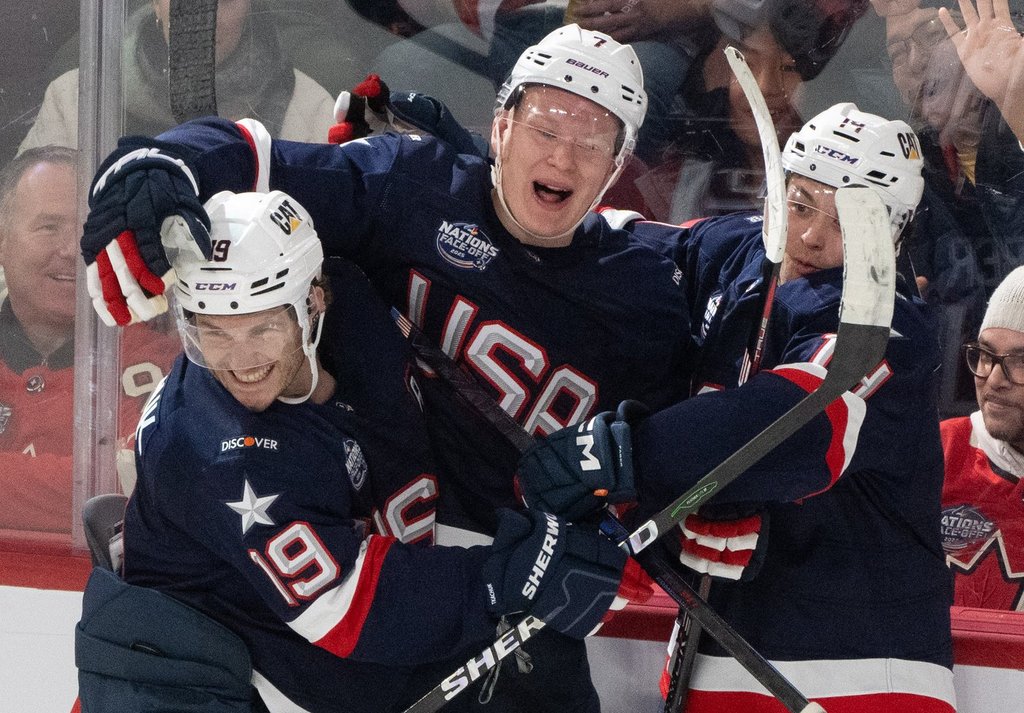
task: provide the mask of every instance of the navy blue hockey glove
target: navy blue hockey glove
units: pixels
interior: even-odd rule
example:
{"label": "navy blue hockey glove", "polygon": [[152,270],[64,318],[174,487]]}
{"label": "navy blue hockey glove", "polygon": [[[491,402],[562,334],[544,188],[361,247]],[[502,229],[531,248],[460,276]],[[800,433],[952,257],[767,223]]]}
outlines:
{"label": "navy blue hockey glove", "polygon": [[518,484],[525,503],[530,507],[561,515],[571,520],[578,520],[601,509],[608,503],[618,503],[635,499],[631,441],[631,424],[648,413],[646,407],[635,401],[623,401],[615,412],[603,412],[588,421],[558,431],[538,441],[525,452],[518,465]]}
{"label": "navy blue hockey glove", "polygon": [[571,637],[583,638],[599,624],[615,598],[627,555],[610,540],[592,528],[572,524],[551,514],[528,510],[523,513],[502,509],[498,511],[499,523],[491,555],[485,562],[483,572],[490,612],[500,617],[517,612],[527,612],[545,621],[546,625]]}
{"label": "navy blue hockey glove", "polygon": [[159,142],[141,137],[126,137],[99,168],[88,197],[90,210],[83,229],[81,251],[87,265],[88,288],[96,311],[107,325],[123,325],[152,318],[168,309],[164,291],[174,280],[171,262],[179,251],[199,259],[210,259],[212,254],[209,219],[198,197],[198,184],[188,166]]}
{"label": "navy blue hockey glove", "polygon": [[443,103],[433,97],[415,92],[391,92],[379,75],[370,74],[350,92],[342,91],[335,103],[335,124],[328,132],[328,142],[337,144],[386,132],[430,134],[451,145],[457,152],[476,155],[486,159],[488,155],[488,142],[480,135],[469,131],[457,122]]}
{"label": "navy blue hockey glove", "polygon": [[726,581],[750,581],[757,575],[764,560],[768,537],[768,511],[763,509],[727,510],[705,508],[706,512],[690,515],[679,525],[682,531],[679,561],[688,568],[716,579]]}

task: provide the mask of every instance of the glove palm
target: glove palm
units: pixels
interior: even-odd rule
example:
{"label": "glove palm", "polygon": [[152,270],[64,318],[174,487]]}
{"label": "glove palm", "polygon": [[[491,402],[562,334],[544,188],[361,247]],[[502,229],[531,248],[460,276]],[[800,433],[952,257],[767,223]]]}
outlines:
{"label": "glove palm", "polygon": [[210,222],[198,196],[198,185],[185,163],[151,141],[145,146],[137,139],[125,139],[101,167],[90,193],[90,211],[83,228],[81,251],[87,266],[88,287],[95,309],[105,323],[111,326],[147,320],[165,311],[167,307],[164,291],[174,280],[172,263],[178,252],[184,251],[199,259],[208,259],[213,255],[209,235]]}

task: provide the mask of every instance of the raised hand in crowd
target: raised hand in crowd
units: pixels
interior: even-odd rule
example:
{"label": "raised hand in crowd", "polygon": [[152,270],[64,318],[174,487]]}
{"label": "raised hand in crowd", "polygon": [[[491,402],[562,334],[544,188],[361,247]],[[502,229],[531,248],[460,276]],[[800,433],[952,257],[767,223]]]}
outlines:
{"label": "raised hand in crowd", "polygon": [[939,9],[939,17],[954,45],[968,75],[976,87],[995,103],[1018,140],[1024,141],[1024,40],[1012,21],[1007,0],[978,0],[976,4],[968,0],[958,0],[966,27],[962,31],[947,9]]}

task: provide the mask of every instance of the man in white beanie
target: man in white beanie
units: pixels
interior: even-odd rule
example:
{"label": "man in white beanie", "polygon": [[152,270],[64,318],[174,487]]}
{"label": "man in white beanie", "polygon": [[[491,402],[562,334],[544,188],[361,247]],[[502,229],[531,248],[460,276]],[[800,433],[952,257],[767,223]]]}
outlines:
{"label": "man in white beanie", "polygon": [[1021,479],[1024,474],[1024,265],[1013,270],[993,292],[976,341],[962,347],[969,370],[973,373],[979,410],[969,416],[945,420],[941,425],[945,462],[942,523],[943,541],[947,562],[955,576],[955,605],[1016,610],[1024,609],[1024,483]]}

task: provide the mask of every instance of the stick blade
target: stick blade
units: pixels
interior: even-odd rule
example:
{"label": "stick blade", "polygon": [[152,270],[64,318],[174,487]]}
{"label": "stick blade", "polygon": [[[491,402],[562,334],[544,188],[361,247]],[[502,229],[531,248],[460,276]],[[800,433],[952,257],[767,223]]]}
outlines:
{"label": "stick blade", "polygon": [[843,187],[836,192],[836,204],[843,236],[844,266],[843,294],[840,310],[840,322],[890,328],[894,308],[896,272],[895,253],[887,210],[878,193],[869,187]]}
{"label": "stick blade", "polygon": [[775,265],[780,264],[784,256],[788,222],[786,199],[785,174],[782,165],[777,132],[762,92],[742,53],[732,46],[727,46],[724,51],[728,62],[749,104],[754,117],[761,145],[766,179],[766,190],[764,220],[764,243],[767,259]]}

